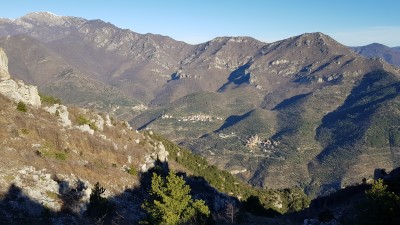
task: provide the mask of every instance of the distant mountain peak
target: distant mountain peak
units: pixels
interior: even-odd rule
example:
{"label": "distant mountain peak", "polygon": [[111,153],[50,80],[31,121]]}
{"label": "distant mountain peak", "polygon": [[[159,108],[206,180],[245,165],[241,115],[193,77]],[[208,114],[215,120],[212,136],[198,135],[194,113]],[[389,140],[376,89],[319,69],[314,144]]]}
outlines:
{"label": "distant mountain peak", "polygon": [[47,12],[33,12],[29,13],[22,17],[20,18],[25,19],[43,19],[56,18],[60,18],[65,16],[60,16],[55,14],[51,12],[45,11]]}
{"label": "distant mountain peak", "polygon": [[86,21],[85,19],[77,17],[67,16],[62,16],[49,12],[33,12],[25,15],[17,19],[17,21],[23,21],[23,23],[34,24],[45,24],[51,26],[64,26],[67,24],[72,24],[79,21],[81,22]]}
{"label": "distant mountain peak", "polygon": [[320,32],[314,32],[312,33],[305,33],[300,35],[296,37],[295,38],[306,41],[320,41],[318,42],[323,43],[327,44],[333,42],[331,41],[337,42],[329,36]]}
{"label": "distant mountain peak", "polygon": [[321,32],[313,32],[309,33],[304,33],[298,36],[311,37],[319,37],[317,38],[324,37],[329,37],[329,36]]}
{"label": "distant mountain peak", "polygon": [[239,42],[237,43],[252,41],[257,40],[253,38],[248,36],[224,36],[222,37],[217,37],[211,40],[211,42]]}
{"label": "distant mountain peak", "polygon": [[378,43],[372,43],[366,46],[386,46],[386,47],[388,46]]}
{"label": "distant mountain peak", "polygon": [[336,51],[336,50],[345,48],[347,48],[329,36],[320,32],[315,32],[313,33],[306,33],[283,40],[281,43],[286,43],[286,45],[284,46],[291,47],[303,47],[308,48],[315,47],[319,48],[323,47],[324,48],[328,48]]}

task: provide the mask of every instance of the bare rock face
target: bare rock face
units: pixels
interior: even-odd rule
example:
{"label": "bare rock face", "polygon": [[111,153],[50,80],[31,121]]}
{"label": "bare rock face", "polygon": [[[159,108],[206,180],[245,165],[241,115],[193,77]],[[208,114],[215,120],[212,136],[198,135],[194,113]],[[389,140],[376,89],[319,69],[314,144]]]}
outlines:
{"label": "bare rock face", "polygon": [[16,103],[21,101],[34,107],[40,107],[41,103],[40,97],[36,86],[26,85],[21,81],[17,82],[11,79],[10,80],[10,75],[8,71],[8,59],[4,51],[0,47],[0,93],[7,97]]}
{"label": "bare rock face", "polygon": [[70,127],[72,124],[71,120],[69,118],[69,113],[67,107],[63,105],[55,104],[53,106],[47,107],[43,107],[45,108],[43,109],[52,114],[54,114],[58,113],[59,117],[59,123],[64,127]]}
{"label": "bare rock face", "polygon": [[105,122],[102,116],[98,115],[97,114],[97,119],[93,121],[91,121],[95,123],[95,125],[99,131],[103,131],[104,127],[104,124]]}
{"label": "bare rock face", "polygon": [[6,80],[10,79],[10,75],[8,71],[8,59],[5,53],[1,47],[0,50],[0,80]]}
{"label": "bare rock face", "polygon": [[41,103],[40,97],[36,86],[27,85],[25,84],[21,81],[17,82],[13,80],[12,81],[11,79],[0,82],[0,93],[7,97],[13,101],[16,102],[20,102],[20,101],[37,108],[40,107]]}
{"label": "bare rock face", "polygon": [[157,157],[160,162],[166,162],[168,161],[168,157],[169,153],[170,152],[166,151],[165,147],[162,142],[160,142],[157,147],[158,150]]}
{"label": "bare rock face", "polygon": [[94,130],[87,124],[83,124],[85,125],[76,126],[76,128],[77,128],[83,132],[87,132],[92,135],[94,134]]}
{"label": "bare rock face", "polygon": [[146,172],[150,169],[154,167],[157,160],[163,163],[168,161],[169,152],[166,150],[164,145],[161,142],[155,145],[154,148],[154,152],[148,155],[145,155],[145,162],[140,168],[140,169],[142,172]]}

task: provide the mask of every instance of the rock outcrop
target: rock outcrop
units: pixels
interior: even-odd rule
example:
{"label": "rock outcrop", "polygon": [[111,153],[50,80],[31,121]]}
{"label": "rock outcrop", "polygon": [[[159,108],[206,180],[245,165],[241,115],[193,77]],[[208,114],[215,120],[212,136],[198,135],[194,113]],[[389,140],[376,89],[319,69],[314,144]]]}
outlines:
{"label": "rock outcrop", "polygon": [[67,107],[63,105],[55,104],[53,105],[48,107],[44,107],[44,111],[45,110],[51,114],[58,114],[59,118],[58,120],[60,124],[64,127],[70,127],[72,124],[71,120],[69,118],[69,113]]}
{"label": "rock outcrop", "polygon": [[76,126],[76,128],[83,132],[87,132],[92,135],[94,134],[94,130],[87,124],[83,124],[83,125]]}
{"label": "rock outcrop", "polygon": [[[46,169],[39,170],[32,166],[24,166],[20,168],[15,168],[8,171],[1,171],[10,177],[14,177],[14,183],[15,187],[25,187],[29,186],[29,188],[24,189],[25,196],[23,195],[17,196],[17,200],[28,203],[24,204],[23,203],[13,205],[20,210],[33,212],[33,216],[43,213],[43,209],[34,204],[29,204],[29,198],[32,200],[36,201],[42,205],[45,205],[48,209],[57,211],[67,207],[67,209],[82,216],[85,211],[90,197],[92,185],[88,181],[76,178],[75,174],[70,174],[66,175],[62,174],[57,175],[64,180],[62,181],[55,180],[55,177],[50,174]],[[57,201],[58,196],[65,196],[72,197],[79,196],[80,201],[68,206],[63,205],[62,201]],[[6,185],[8,184],[3,182],[2,185]]]}
{"label": "rock outcrop", "polygon": [[154,152],[145,156],[145,162],[140,168],[141,172],[146,172],[150,169],[154,167],[156,163],[156,161],[163,163],[168,161],[169,152],[167,151],[166,151],[165,147],[162,142],[160,142],[154,146]]}
{"label": "rock outcrop", "polygon": [[21,101],[34,107],[40,107],[41,103],[40,97],[36,86],[27,85],[22,81],[17,82],[11,79],[10,80],[10,75],[8,71],[8,59],[4,51],[0,47],[0,93],[15,102],[19,102]]}
{"label": "rock outcrop", "polygon": [[15,102],[23,102],[37,108],[41,106],[41,102],[39,94],[36,86],[27,85],[25,84],[21,81],[16,82],[16,81],[9,79],[1,82],[0,83],[0,93]]}
{"label": "rock outcrop", "polygon": [[8,59],[5,53],[1,47],[0,50],[0,80],[5,80],[10,79],[10,75],[8,71]]}

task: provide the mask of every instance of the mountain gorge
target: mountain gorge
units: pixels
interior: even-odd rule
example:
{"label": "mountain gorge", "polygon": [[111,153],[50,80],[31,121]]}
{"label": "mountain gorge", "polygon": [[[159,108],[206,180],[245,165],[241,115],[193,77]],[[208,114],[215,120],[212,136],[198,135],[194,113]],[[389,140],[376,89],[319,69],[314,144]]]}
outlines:
{"label": "mountain gorge", "polygon": [[0,19],[0,45],[9,57],[9,71],[17,78],[38,86],[41,92],[61,98],[64,102],[107,112],[115,117],[128,121],[135,129],[156,131],[206,158],[212,164],[229,171],[245,181],[257,186],[277,188],[300,187],[313,196],[324,194],[372,176],[374,170],[378,168],[392,169],[399,166],[398,142],[399,112],[398,84],[400,75],[399,69],[379,59],[366,59],[323,33],[308,33],[272,43],[265,43],[249,37],[219,37],[202,44],[190,45],[164,36],[149,34],[141,34],[118,28],[104,21],[54,15],[49,13],[32,13],[14,20]]}

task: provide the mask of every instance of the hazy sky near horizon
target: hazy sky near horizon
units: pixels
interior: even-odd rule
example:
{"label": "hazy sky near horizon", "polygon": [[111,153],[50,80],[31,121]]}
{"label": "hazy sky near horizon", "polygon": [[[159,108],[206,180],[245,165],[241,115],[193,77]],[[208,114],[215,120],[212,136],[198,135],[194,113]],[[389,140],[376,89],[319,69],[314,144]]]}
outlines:
{"label": "hazy sky near horizon", "polygon": [[337,0],[333,1],[325,0],[197,0],[116,0],[111,1],[93,0],[14,0],[3,2],[0,11],[0,18],[18,18],[30,12],[48,11],[58,15],[82,17],[88,19],[100,19],[122,28],[126,28],[139,33],[151,33],[169,36],[175,39],[193,44],[204,42],[219,36],[250,36],[265,42],[272,42],[304,33],[315,32],[324,32],[343,44],[350,46],[358,46],[377,42],[391,47],[400,46],[400,0]]}

